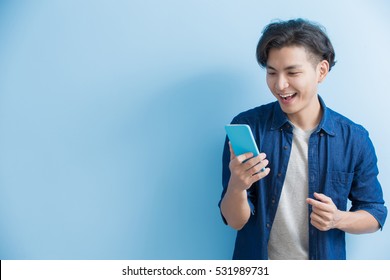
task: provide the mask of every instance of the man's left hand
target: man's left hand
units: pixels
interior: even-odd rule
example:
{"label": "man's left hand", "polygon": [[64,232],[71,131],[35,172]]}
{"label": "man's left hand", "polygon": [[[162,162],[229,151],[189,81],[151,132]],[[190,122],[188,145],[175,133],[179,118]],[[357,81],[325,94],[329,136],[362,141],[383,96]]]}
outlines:
{"label": "man's left hand", "polygon": [[308,198],[307,197],[306,202],[312,206],[312,212],[310,216],[310,221],[313,226],[322,231],[327,231],[331,229],[336,228],[337,223],[341,218],[341,211],[338,210],[336,206],[333,202],[331,198],[323,194],[314,192],[314,198],[316,199]]}

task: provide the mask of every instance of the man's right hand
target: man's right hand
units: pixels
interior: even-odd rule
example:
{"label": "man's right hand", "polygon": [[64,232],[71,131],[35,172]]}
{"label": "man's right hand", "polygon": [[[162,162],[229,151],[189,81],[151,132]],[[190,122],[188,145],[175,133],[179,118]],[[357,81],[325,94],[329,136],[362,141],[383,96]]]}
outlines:
{"label": "man's right hand", "polygon": [[266,158],[266,154],[261,152],[258,156],[254,157],[252,153],[247,153],[237,156],[235,155],[230,142],[229,141],[230,156],[230,160],[229,167],[231,175],[228,188],[232,188],[237,191],[241,191],[246,190],[251,187],[252,184],[258,181],[268,175],[270,171],[270,168],[266,168],[269,162]]}
{"label": "man's right hand", "polygon": [[[227,222],[230,226],[238,230],[240,230],[247,222],[250,216],[250,207],[248,203],[247,192],[246,190],[254,183],[268,175],[271,169],[265,167],[268,165],[268,160],[266,160],[266,155],[262,153],[254,158],[252,153],[248,153],[236,156],[229,141],[230,153],[231,153],[229,167],[231,174],[227,190],[221,204],[221,211]],[[260,171],[264,168],[264,171]]]}

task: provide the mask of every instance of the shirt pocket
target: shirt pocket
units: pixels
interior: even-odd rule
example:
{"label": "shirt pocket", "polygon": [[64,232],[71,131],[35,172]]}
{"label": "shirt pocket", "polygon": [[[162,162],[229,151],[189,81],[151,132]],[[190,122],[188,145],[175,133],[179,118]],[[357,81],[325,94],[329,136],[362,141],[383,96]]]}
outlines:
{"label": "shirt pocket", "polygon": [[329,192],[328,197],[329,195],[339,210],[346,210],[348,197],[351,187],[353,181],[354,173],[343,172],[339,171],[332,171],[328,173],[330,181]]}

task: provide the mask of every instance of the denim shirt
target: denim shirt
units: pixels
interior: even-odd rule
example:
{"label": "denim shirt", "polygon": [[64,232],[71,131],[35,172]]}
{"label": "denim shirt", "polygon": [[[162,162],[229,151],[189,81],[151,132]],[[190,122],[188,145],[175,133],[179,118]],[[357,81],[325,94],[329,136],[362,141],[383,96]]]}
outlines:
{"label": "denim shirt", "polygon": [[[322,193],[330,197],[339,210],[346,211],[348,198],[352,205],[349,211],[364,210],[370,213],[378,222],[382,230],[387,214],[387,209],[384,205],[382,189],[377,177],[378,173],[377,160],[374,148],[367,131],[361,126],[354,123],[345,117],[326,107],[320,96],[319,98],[323,112],[322,120],[314,132],[310,136],[308,148],[308,197],[313,198],[313,192]],[[269,104],[257,107],[237,115],[231,122],[237,124],[248,124],[251,128],[260,151],[266,153],[270,169],[269,175],[252,185],[247,192],[251,215],[245,226],[237,232],[233,259],[268,259],[268,240],[277,209],[288,165],[293,136],[291,126],[286,115],[281,109],[278,101]],[[308,216],[309,230],[309,259],[346,259],[345,232],[337,229],[321,231],[312,226]],[[223,189],[221,201],[226,191],[230,176],[229,164],[230,156],[228,141],[226,137],[223,155]],[[309,216],[312,210],[309,204]]]}

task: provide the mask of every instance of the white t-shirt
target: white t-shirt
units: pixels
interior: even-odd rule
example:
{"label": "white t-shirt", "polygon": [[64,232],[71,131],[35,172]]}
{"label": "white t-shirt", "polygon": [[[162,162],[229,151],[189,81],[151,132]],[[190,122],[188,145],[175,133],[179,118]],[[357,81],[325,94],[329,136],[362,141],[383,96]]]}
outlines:
{"label": "white t-shirt", "polygon": [[293,138],[290,157],[282,190],[275,218],[271,230],[268,246],[268,251],[269,259],[289,260],[298,259],[308,259],[309,238],[308,225],[308,206],[306,202],[308,195],[308,143],[311,133],[315,130],[304,131],[294,125],[293,132]]}

